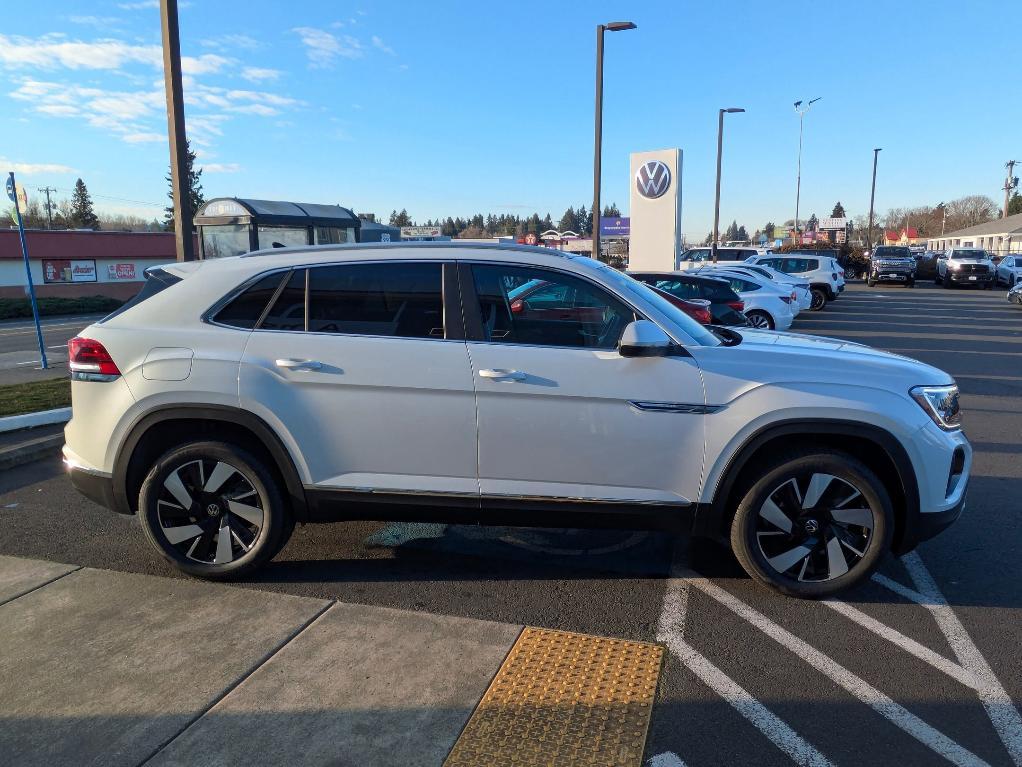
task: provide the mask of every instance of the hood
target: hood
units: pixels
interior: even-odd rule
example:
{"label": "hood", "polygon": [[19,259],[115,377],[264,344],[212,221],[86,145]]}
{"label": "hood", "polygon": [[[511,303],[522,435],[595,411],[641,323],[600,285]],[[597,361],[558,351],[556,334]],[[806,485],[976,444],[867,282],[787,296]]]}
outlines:
{"label": "hood", "polygon": [[913,359],[873,348],[862,344],[825,337],[738,328],[733,328],[743,337],[742,343],[734,347],[704,347],[693,352],[707,377],[721,376],[732,379],[735,383],[744,382],[739,388],[750,389],[760,384],[783,383],[814,383],[864,386],[907,393],[911,387],[919,385],[946,385],[955,382],[948,373]]}

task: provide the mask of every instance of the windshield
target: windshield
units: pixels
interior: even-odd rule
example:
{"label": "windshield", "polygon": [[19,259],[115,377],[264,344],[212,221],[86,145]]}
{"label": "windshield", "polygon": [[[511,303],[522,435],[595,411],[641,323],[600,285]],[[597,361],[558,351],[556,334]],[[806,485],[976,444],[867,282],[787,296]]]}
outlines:
{"label": "windshield", "polygon": [[975,250],[954,250],[951,257],[957,259],[977,259],[982,260],[987,258],[987,253],[983,250],[973,249]]}
{"label": "windshield", "polygon": [[898,258],[907,259],[912,257],[909,248],[905,247],[889,247],[883,246],[878,248],[874,251],[873,258]]}
{"label": "windshield", "polygon": [[585,259],[588,265],[599,270],[602,276],[625,296],[634,296],[653,306],[701,346],[718,346],[722,343],[719,338],[648,286],[613,268],[595,260]]}

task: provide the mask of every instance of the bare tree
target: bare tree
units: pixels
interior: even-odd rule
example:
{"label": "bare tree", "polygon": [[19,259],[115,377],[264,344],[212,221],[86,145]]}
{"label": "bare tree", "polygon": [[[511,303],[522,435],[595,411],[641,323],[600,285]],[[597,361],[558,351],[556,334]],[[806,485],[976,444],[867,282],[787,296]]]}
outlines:
{"label": "bare tree", "polygon": [[1000,210],[995,200],[983,195],[969,195],[953,201],[947,204],[947,231],[953,231],[991,221],[999,215]]}

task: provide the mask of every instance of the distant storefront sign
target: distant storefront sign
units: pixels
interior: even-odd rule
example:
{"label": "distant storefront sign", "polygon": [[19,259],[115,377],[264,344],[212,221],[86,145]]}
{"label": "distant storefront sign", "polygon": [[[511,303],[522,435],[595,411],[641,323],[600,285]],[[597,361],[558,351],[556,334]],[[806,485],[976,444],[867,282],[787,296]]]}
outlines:
{"label": "distant storefront sign", "polygon": [[849,219],[845,217],[841,217],[839,218],[824,218],[819,220],[818,228],[820,231],[831,230],[845,230]]}
{"label": "distant storefront sign", "polygon": [[401,240],[411,240],[431,238],[436,238],[442,236],[442,232],[440,227],[426,226],[401,226]]}
{"label": "distant storefront sign", "polygon": [[524,240],[524,244],[536,246],[539,241],[538,235],[534,232],[530,232],[525,235]]}
{"label": "distant storefront sign", "polygon": [[66,283],[97,282],[97,277],[96,261],[92,260],[42,260],[44,283]]}
{"label": "distant storefront sign", "polygon": [[601,237],[622,237],[630,235],[630,217],[600,217],[600,233]]}
{"label": "distant storefront sign", "polygon": [[107,269],[107,278],[112,281],[127,280],[133,281],[137,279],[135,265],[134,263],[118,263],[114,264],[108,264]]}

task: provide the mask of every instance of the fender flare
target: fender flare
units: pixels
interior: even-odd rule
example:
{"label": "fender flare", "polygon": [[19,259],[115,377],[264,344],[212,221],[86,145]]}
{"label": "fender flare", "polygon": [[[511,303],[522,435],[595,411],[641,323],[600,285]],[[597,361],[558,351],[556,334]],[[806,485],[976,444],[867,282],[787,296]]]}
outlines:
{"label": "fender flare", "polygon": [[115,458],[112,476],[114,501],[118,511],[130,514],[132,505],[127,496],[127,477],[130,460],[138,444],[149,429],[158,424],[176,420],[198,420],[220,422],[240,425],[255,434],[269,454],[284,481],[284,490],[297,521],[305,522],[309,517],[304,487],[291,455],[273,429],[260,418],[249,411],[230,406],[229,405],[170,405],[156,407],[138,416],[130,426]]}
{"label": "fender flare", "polygon": [[727,534],[724,527],[728,514],[727,503],[739,475],[757,450],[772,439],[791,435],[816,436],[846,436],[869,440],[880,447],[895,467],[905,500],[900,533],[894,542],[895,553],[905,553],[914,547],[920,507],[918,484],[914,467],[905,448],[895,436],[881,427],[854,421],[820,418],[785,420],[766,425],[750,435],[728,459],[710,501],[699,504],[695,524],[695,533],[722,540]]}

